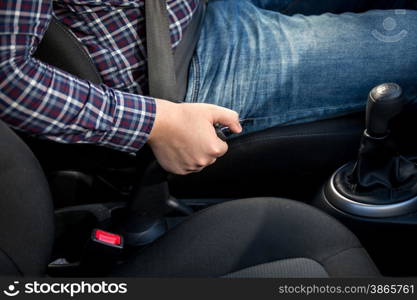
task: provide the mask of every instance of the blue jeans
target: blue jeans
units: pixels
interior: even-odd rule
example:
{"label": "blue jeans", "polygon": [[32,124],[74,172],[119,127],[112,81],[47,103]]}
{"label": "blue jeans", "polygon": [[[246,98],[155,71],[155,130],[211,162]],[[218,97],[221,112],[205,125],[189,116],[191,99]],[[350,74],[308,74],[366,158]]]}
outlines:
{"label": "blue jeans", "polygon": [[[417,99],[417,11],[400,9],[414,5],[417,1],[311,0],[211,0],[208,5],[206,17],[199,42],[190,67],[186,101],[210,103],[236,110],[243,121],[244,133],[265,129],[273,126],[300,123],[335,117],[363,110],[365,106],[368,92],[376,85],[386,82],[397,82],[404,88],[410,101]],[[373,5],[387,10],[370,10],[362,12]]]}

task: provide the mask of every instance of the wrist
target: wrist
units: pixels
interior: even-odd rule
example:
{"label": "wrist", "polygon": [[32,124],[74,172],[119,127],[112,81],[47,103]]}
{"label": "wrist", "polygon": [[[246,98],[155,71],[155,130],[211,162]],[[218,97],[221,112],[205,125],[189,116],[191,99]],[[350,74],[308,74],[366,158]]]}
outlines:
{"label": "wrist", "polygon": [[151,143],[160,137],[165,130],[165,128],[170,125],[166,125],[175,114],[175,109],[177,105],[169,101],[161,99],[155,99],[156,111],[153,126],[148,138],[148,143]]}

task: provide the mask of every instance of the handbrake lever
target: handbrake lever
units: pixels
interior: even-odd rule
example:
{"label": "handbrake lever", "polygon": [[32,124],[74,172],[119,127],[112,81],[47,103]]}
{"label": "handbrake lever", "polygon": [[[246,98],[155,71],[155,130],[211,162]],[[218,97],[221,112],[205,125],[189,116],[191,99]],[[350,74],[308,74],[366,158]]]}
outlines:
{"label": "handbrake lever", "polygon": [[[127,245],[134,246],[140,246],[150,243],[165,233],[166,229],[166,224],[163,218],[168,213],[174,209],[181,211],[188,216],[194,212],[191,209],[170,195],[167,181],[169,173],[162,168],[158,162],[154,159],[146,169],[141,182],[139,186],[134,189],[123,224],[121,225],[120,230],[124,237]],[[231,133],[230,128],[219,123],[214,125],[217,136],[225,142]]]}
{"label": "handbrake lever", "polygon": [[214,126],[217,135],[221,140],[226,141],[227,139],[231,134],[232,133],[229,127],[227,126],[225,126],[219,123],[216,123]]}

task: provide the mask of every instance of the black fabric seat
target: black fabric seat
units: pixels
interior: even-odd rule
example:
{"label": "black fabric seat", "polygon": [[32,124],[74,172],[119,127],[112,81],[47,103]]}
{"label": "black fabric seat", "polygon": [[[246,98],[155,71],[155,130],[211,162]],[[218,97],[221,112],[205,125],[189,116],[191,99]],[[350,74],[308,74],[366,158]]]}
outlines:
{"label": "black fabric seat", "polygon": [[[258,198],[232,201],[203,210],[172,230],[151,246],[136,254],[128,261],[113,271],[111,276],[172,277],[289,277],[378,276],[378,271],[355,236],[337,221],[322,212],[303,203],[277,198]],[[0,275],[40,276],[45,274],[53,244],[54,228],[52,202],[45,177],[39,164],[27,146],[0,120],[0,229]]]}
{"label": "black fabric seat", "polygon": [[169,233],[153,245],[114,271],[113,276],[168,277],[268,277],[272,278],[287,277],[356,277],[377,276],[378,272],[368,254],[354,235],[336,220],[318,210],[300,202],[275,198],[255,198],[232,201],[209,208],[199,213]]}
{"label": "black fabric seat", "polygon": [[20,140],[16,134],[0,120],[0,276],[17,276],[22,275],[39,276],[45,273],[47,264],[49,260],[52,248],[54,234],[53,215],[53,206],[46,179],[38,162],[27,146]]}

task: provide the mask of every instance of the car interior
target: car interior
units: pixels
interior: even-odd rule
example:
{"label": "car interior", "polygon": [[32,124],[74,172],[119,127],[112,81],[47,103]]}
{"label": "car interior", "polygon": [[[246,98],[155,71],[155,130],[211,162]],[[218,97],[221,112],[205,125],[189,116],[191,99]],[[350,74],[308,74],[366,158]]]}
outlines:
{"label": "car interior", "polygon": [[[414,161],[417,157],[417,143],[414,138],[416,107],[408,103],[399,84],[383,82],[363,96],[366,111],[312,123],[276,127],[246,135],[228,138],[229,150],[218,162],[199,173],[183,176],[168,174],[159,166],[148,148],[141,149],[136,155],[122,153],[90,145],[66,145],[38,139],[12,130],[0,122],[1,144],[11,156],[0,160],[1,168],[17,170],[21,175],[1,178],[0,223],[3,229],[0,235],[0,275],[67,277],[105,276],[176,277],[248,277],[417,276],[416,246],[413,237],[417,229],[417,168]],[[35,56],[41,60],[86,80],[100,84],[101,78],[83,47],[57,20],[53,20]],[[8,193],[19,194],[21,201],[16,203],[8,201]],[[270,214],[272,210],[281,211],[280,217]]]}

